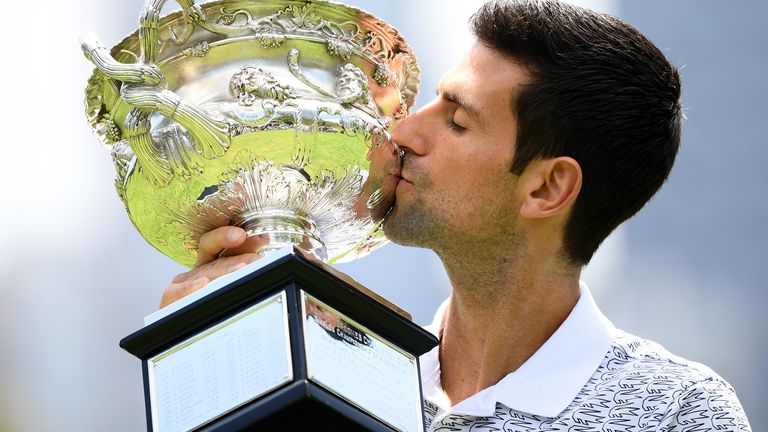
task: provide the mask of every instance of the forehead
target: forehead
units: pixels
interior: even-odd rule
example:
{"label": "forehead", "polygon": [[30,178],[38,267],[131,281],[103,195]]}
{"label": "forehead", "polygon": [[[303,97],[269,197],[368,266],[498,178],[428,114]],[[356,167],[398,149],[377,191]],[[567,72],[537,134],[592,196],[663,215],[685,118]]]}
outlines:
{"label": "forehead", "polygon": [[524,67],[510,58],[493,49],[487,47],[477,41],[456,66],[447,72],[443,77],[439,85],[439,91],[458,94],[474,105],[483,116],[490,116],[506,113],[511,115],[511,104],[520,86],[526,83],[529,77]]}

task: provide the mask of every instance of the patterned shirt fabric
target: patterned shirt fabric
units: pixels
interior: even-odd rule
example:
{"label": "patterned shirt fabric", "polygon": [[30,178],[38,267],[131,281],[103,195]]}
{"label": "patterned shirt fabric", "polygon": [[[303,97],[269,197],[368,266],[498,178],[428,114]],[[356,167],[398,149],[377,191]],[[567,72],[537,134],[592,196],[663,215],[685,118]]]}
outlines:
{"label": "patterned shirt fabric", "polygon": [[[545,344],[523,365],[496,384],[451,407],[442,390],[437,348],[421,357],[421,364],[426,426],[427,432],[526,432],[530,431],[607,432],[639,432],[662,431],[670,432],[751,431],[746,415],[732,387],[707,366],[673,355],[658,344],[616,329],[599,311],[586,286],[582,283],[580,299],[567,319]],[[445,303],[428,329],[438,335]]]}

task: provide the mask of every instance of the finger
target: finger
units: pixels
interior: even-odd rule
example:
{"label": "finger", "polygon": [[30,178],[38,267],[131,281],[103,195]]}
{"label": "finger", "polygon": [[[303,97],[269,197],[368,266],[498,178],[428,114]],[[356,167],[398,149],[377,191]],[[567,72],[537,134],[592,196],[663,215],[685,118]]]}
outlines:
{"label": "finger", "polygon": [[213,280],[235,270],[237,266],[241,267],[261,258],[261,254],[249,253],[230,257],[223,257],[202,265],[184,274],[178,276],[179,278],[177,282],[183,282],[201,277],[205,277],[211,280]]}
{"label": "finger", "polygon": [[246,240],[239,246],[225,249],[221,255],[222,256],[233,256],[243,254],[247,254],[256,253],[262,256],[259,252],[260,250],[269,244],[269,238],[265,235],[255,235],[253,236],[248,236]]}
{"label": "finger", "polygon": [[162,308],[200,289],[209,283],[209,279],[202,277],[180,283],[173,283],[166,287],[163,291],[159,307]]}
{"label": "finger", "polygon": [[202,235],[199,241],[198,250],[198,256],[195,268],[215,260],[224,249],[235,248],[239,246],[245,242],[247,237],[245,232],[242,228],[230,226],[225,226],[213,230]]}
{"label": "finger", "polygon": [[224,275],[240,269],[261,257],[259,254],[251,253],[231,257],[221,258],[196,268],[190,271],[177,275],[168,286],[164,289],[160,305],[162,307],[175,301],[201,288],[211,281]]}
{"label": "finger", "polygon": [[177,275],[171,280],[171,284],[174,284],[184,282],[194,275],[192,271],[186,271],[188,272],[184,272]]}
{"label": "finger", "polygon": [[179,274],[172,279],[171,284],[182,283],[192,279],[205,276],[211,280],[222,275],[228,268],[241,263],[246,265],[262,257],[262,255],[254,253],[247,253],[231,257],[218,258],[215,260],[195,268],[189,271]]}
{"label": "finger", "polygon": [[212,281],[231,272],[239,269],[261,257],[256,254],[246,254],[230,257],[222,258],[197,268],[195,277],[204,277]]}

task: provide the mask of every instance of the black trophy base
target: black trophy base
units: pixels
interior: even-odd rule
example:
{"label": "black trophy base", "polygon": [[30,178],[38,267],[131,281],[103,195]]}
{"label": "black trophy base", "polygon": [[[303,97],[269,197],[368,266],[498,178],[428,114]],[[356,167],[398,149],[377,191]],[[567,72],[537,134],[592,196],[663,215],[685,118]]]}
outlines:
{"label": "black trophy base", "polygon": [[[423,431],[423,415],[416,405],[422,404],[417,358],[438,344],[435,337],[411,321],[406,313],[369,291],[347,276],[331,267],[307,258],[298,250],[285,250],[277,258],[235,281],[209,293],[123,339],[119,346],[142,360],[148,432],[175,432],[176,427],[159,427],[158,379],[149,371],[158,365],[153,362],[182,347],[221,326],[278,297],[284,310],[286,336],[284,352],[288,350],[286,364],[291,370],[285,382],[195,426],[191,430],[210,432],[251,431],[375,431],[408,430]],[[308,367],[308,359],[317,358],[307,345],[309,334],[314,345],[317,336],[304,326],[317,326],[328,310],[347,321],[334,328],[323,327],[327,334],[352,345],[370,344],[371,339],[381,340],[380,348],[410,358],[411,369],[404,368],[399,371],[413,371],[413,382],[402,390],[414,399],[413,416],[403,421],[408,427],[395,427],[374,413],[365,402],[357,403],[318,378]],[[399,389],[378,387],[362,378],[358,386],[366,392],[382,392],[382,400],[386,394],[399,394]],[[320,308],[316,317],[307,311]],[[321,363],[335,365],[334,360],[330,362],[316,361],[316,366]],[[178,430],[189,430],[188,425]]]}
{"label": "black trophy base", "polygon": [[300,382],[295,382],[252,404],[232,414],[199,429],[202,432],[237,431],[282,432],[290,431],[309,432],[384,431],[389,432],[393,429],[340,399],[323,388],[307,380]]}

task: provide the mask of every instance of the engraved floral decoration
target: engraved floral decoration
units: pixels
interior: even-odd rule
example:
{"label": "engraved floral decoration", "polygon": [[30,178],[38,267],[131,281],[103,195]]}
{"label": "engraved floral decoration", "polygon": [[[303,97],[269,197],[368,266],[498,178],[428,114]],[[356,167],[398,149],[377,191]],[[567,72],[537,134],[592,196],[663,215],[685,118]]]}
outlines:
{"label": "engraved floral decoration", "polygon": [[360,44],[354,38],[360,33],[358,24],[350,21],[338,24],[327,20],[315,12],[315,5],[310,3],[302,6],[291,5],[271,15],[258,19],[254,19],[251,13],[244,9],[232,10],[220,9],[220,14],[217,20],[218,26],[211,26],[205,27],[214,32],[230,33],[239,29],[250,29],[264,47],[278,47],[286,40],[286,33],[302,33],[326,38],[326,45],[329,52],[343,60],[348,60],[354,51]]}
{"label": "engraved floral decoration", "polygon": [[328,23],[312,11],[312,5],[305,5],[300,8],[297,6],[291,6],[284,11],[290,10],[292,15],[290,18],[294,25],[298,28],[303,28],[315,31],[324,26]]}
{"label": "engraved floral decoration", "polygon": [[207,41],[203,41],[198,44],[183,50],[182,49],[182,53],[187,56],[198,57],[203,57],[209,53],[210,47]]}
{"label": "engraved floral decoration", "polygon": [[98,72],[92,75],[89,80],[86,88],[85,109],[87,119],[94,133],[103,144],[110,145],[119,141],[122,137],[122,132],[120,126],[112,117],[106,106],[107,100],[116,98],[118,92],[112,83],[107,80],[102,73]]}
{"label": "engraved floral decoration", "polygon": [[374,70],[373,75],[374,80],[376,81],[379,86],[384,87],[388,86],[389,82],[389,78],[390,72],[389,68],[386,63],[379,63]]}
{"label": "engraved floral decoration", "polygon": [[119,127],[115,121],[111,119],[110,113],[105,113],[100,121],[95,125],[95,129],[98,135],[103,135],[106,143],[111,144],[117,143],[121,138],[121,131]]}

